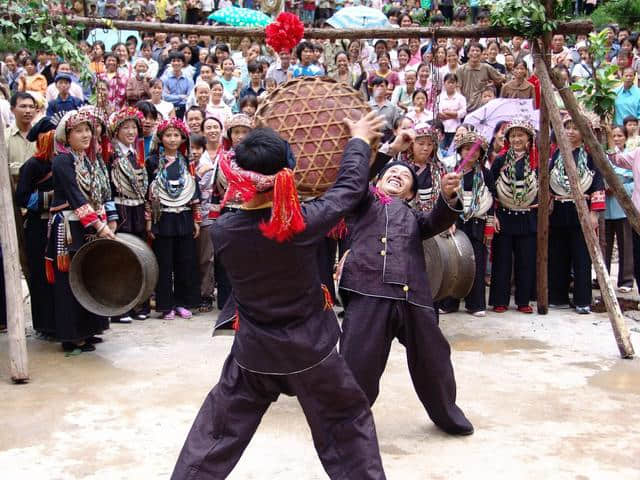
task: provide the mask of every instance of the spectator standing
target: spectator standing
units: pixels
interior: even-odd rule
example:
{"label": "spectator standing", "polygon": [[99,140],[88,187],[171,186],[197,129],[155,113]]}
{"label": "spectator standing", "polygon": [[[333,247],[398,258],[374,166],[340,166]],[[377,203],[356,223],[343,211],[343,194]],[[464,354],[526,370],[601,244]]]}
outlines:
{"label": "spectator standing", "polygon": [[173,104],[177,117],[181,118],[184,114],[186,102],[186,98],[193,88],[193,81],[184,75],[182,71],[185,65],[185,56],[181,53],[172,53],[169,58],[171,67],[171,71],[164,84],[163,91],[163,98],[167,101]]}
{"label": "spectator standing", "polygon": [[283,51],[278,54],[279,61],[272,64],[267,71],[266,78],[273,78],[278,85],[283,83],[287,81],[290,77],[291,65],[291,53],[288,51]]}
{"label": "spectator standing", "polygon": [[482,105],[482,93],[486,86],[492,83],[502,83],[505,77],[489,65],[481,62],[483,47],[476,42],[471,44],[469,51],[469,59],[467,63],[458,69],[458,76],[461,86],[461,92],[467,100],[468,106],[468,110],[473,111]]}
{"label": "spectator standing", "polygon": [[392,132],[394,123],[398,117],[403,116],[399,109],[386,98],[388,83],[387,79],[380,77],[376,77],[371,84],[372,92],[372,97],[369,103],[373,111],[384,117],[386,122],[383,131],[383,140],[386,140]]}
{"label": "spectator standing", "polygon": [[161,79],[156,79],[151,82],[149,91],[151,98],[150,100],[153,105],[164,120],[177,116],[173,104],[167,101],[163,100],[162,96],[164,91],[163,82]]}
{"label": "spectator standing", "polygon": [[134,64],[134,76],[128,79],[126,90],[126,98],[127,102],[130,106],[134,106],[139,100],[146,100],[150,98],[149,91],[149,79],[147,76],[148,66],[144,58],[137,58]]}
{"label": "spectator standing", "polygon": [[36,148],[35,143],[26,139],[33,122],[36,109],[36,104],[35,100],[31,94],[24,92],[18,92],[12,96],[10,102],[11,110],[14,116],[14,120],[5,132],[5,139],[7,147],[8,163],[12,177],[16,177],[19,173],[19,169],[26,161],[26,160],[34,155]]}
{"label": "spectator standing", "polygon": [[242,100],[245,96],[249,95],[253,95],[256,97],[260,96],[265,90],[262,84],[262,72],[259,65],[255,61],[251,61],[247,66],[249,74],[250,80],[249,84],[244,88],[240,91],[239,99]]}
{"label": "spectator standing", "polygon": [[457,128],[467,113],[467,102],[465,97],[457,91],[457,86],[458,80],[455,74],[449,73],[444,78],[444,91],[439,95],[438,106],[438,119],[442,121],[444,129],[444,143],[441,148],[448,149],[454,137]]}
{"label": "spectator standing", "polygon": [[49,102],[47,110],[47,116],[52,116],[58,113],[76,110],[85,103],[81,98],[73,97],[69,92],[72,80],[70,75],[65,73],[58,73],[55,80],[56,86],[58,90],[58,94],[57,98]]}
{"label": "spectator standing", "polygon": [[623,71],[623,85],[618,88],[615,103],[615,124],[623,126],[624,118],[628,116],[632,116],[638,118],[640,117],[640,90],[634,83],[635,73],[632,68],[628,68]]}
{"label": "spectator standing", "polygon": [[521,60],[516,62],[513,71],[514,79],[503,85],[500,96],[504,98],[535,99],[535,90],[533,85],[527,81],[529,75],[525,61]]}

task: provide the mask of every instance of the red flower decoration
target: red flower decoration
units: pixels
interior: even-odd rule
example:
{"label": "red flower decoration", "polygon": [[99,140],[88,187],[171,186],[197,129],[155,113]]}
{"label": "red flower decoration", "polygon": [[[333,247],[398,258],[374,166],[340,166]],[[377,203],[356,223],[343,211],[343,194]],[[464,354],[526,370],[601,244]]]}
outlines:
{"label": "red flower decoration", "polygon": [[304,33],[304,25],[296,15],[288,12],[282,12],[276,17],[275,21],[271,23],[265,28],[266,38],[266,43],[278,53],[285,51],[289,52],[302,40]]}

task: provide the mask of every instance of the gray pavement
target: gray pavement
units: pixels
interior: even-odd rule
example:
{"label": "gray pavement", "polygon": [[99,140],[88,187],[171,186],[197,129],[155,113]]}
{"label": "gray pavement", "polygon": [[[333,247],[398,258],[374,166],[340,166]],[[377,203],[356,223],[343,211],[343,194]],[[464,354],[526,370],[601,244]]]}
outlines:
{"label": "gray pavement", "polygon": [[[620,360],[609,322],[604,314],[579,316],[567,309],[546,316],[524,315],[515,312],[478,318],[462,313],[443,316],[441,325],[452,346],[458,385],[458,401],[476,427],[475,436],[455,439],[440,432],[429,420],[412,389],[402,346],[394,342],[378,401],[374,408],[382,456],[389,479],[548,479],[595,480],[640,478],[640,360]],[[114,324],[97,351],[66,359],[58,345],[29,337],[31,383],[13,386],[7,379],[7,335],[0,335],[0,399],[0,477],[4,479],[86,479],[99,480],[168,478],[187,432],[204,396],[216,381],[233,338],[210,336],[213,314],[169,322],[154,318],[129,325]],[[314,450],[303,414],[294,398],[282,397],[270,409],[230,479],[326,479]],[[640,334],[634,331],[631,338],[640,354]],[[629,326],[639,331],[640,323],[629,319]]]}

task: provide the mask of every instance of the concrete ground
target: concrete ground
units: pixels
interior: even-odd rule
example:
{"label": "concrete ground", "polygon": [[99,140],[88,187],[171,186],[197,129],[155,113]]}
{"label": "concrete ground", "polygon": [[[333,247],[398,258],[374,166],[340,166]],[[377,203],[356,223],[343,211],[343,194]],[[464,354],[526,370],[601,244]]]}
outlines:
{"label": "concrete ground", "polygon": [[[640,360],[621,360],[605,314],[579,316],[566,309],[544,316],[524,315],[514,312],[477,318],[462,313],[443,316],[441,325],[452,346],[458,385],[458,401],[476,427],[475,435],[464,438],[448,437],[433,426],[412,390],[402,346],[394,342],[379,398],[374,409],[383,461],[389,479],[551,479],[592,480],[640,478]],[[0,335],[0,400],[0,477],[4,479],[54,480],[59,479],[125,480],[168,479],[187,432],[203,398],[216,381],[233,338],[210,336],[213,314],[169,322],[156,318],[127,325],[113,324],[96,352],[66,358],[58,345],[30,337],[28,341],[31,381],[24,385],[11,385],[7,369],[7,335]],[[303,414],[295,399],[283,396],[270,409],[230,479],[326,479],[313,447]],[[631,336],[640,355],[640,334],[634,331]],[[629,318],[629,326],[639,331],[640,324]]]}

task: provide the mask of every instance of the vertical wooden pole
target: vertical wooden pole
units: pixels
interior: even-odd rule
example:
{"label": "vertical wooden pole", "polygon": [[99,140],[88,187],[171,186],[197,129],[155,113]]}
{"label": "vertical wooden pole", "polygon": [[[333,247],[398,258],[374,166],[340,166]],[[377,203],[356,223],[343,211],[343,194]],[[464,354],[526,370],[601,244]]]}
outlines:
{"label": "vertical wooden pole", "polygon": [[565,160],[564,164],[578,216],[585,239],[597,276],[617,344],[622,358],[630,358],[634,356],[634,351],[627,326],[619,305],[604,262],[597,235],[590,222],[590,213],[585,199],[580,190],[577,168],[573,159],[572,148],[566,135],[558,107],[554,104],[553,93],[553,85],[546,65],[539,54],[535,54],[534,58],[541,86],[541,90],[547,104],[550,120],[553,126],[561,153]]}
{"label": "vertical wooden pole", "polygon": [[549,180],[550,134],[550,124],[548,110],[546,103],[543,97],[540,107],[540,128],[538,142],[539,155],[538,188],[537,243],[536,275],[537,287],[537,313],[542,314],[548,314],[548,246],[550,203]]}
{"label": "vertical wooden pole", "polygon": [[[22,284],[21,280],[17,238],[14,221],[9,220],[14,218],[14,212],[11,183],[8,162],[8,155],[6,142],[2,141],[0,145],[0,216],[6,220],[0,223],[0,244],[2,248],[6,301],[7,322],[9,342],[9,355],[11,379],[16,383],[23,383],[29,380],[24,315]],[[0,140],[5,138],[3,122],[0,122]]]}

